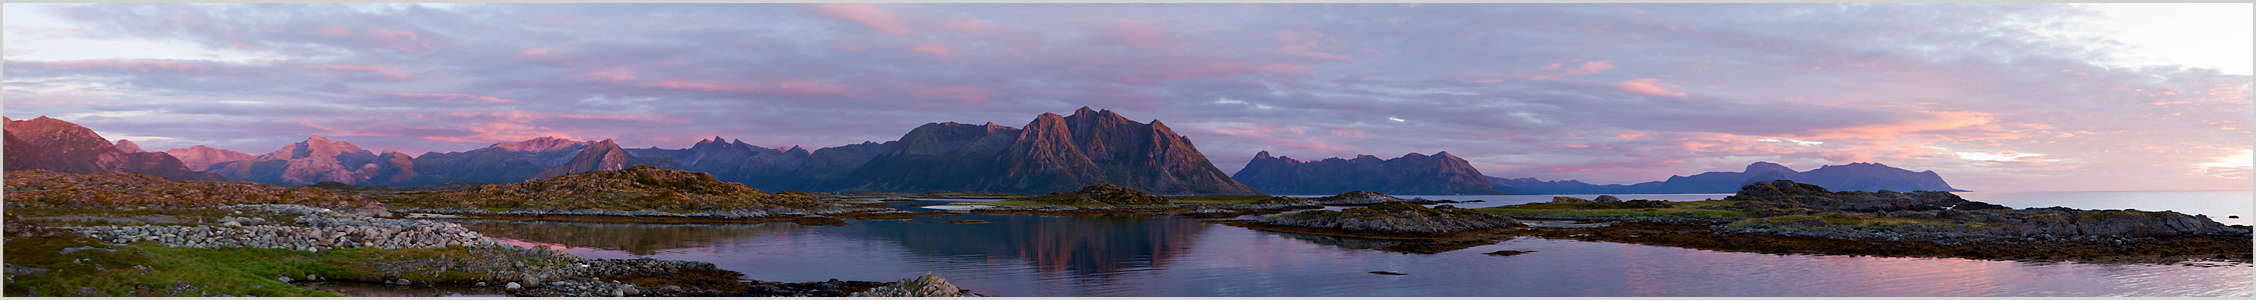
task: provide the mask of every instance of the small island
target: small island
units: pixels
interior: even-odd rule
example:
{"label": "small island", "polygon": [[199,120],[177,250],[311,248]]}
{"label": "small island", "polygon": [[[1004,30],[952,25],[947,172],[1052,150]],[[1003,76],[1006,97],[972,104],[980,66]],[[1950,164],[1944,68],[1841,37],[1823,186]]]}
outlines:
{"label": "small island", "polygon": [[883,202],[826,200],[801,192],[768,193],[737,183],[717,180],[707,173],[672,170],[638,165],[621,170],[585,172],[515,183],[481,185],[458,190],[377,194],[371,197],[382,200],[395,213],[439,214],[499,219],[529,219],[595,222],[692,223],[746,223],[787,221],[805,224],[841,224],[840,218],[902,219],[928,215],[953,215],[949,213],[915,213],[889,208]]}

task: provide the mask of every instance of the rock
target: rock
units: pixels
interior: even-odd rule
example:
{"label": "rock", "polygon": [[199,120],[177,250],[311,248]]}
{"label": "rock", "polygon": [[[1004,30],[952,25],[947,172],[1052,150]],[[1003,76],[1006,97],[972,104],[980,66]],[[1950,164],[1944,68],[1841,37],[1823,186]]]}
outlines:
{"label": "rock", "polygon": [[1336,195],[1316,198],[1315,201],[1325,205],[1368,205],[1389,202],[1400,202],[1405,200],[1403,199],[1379,193],[1366,191],[1351,191]]}
{"label": "rock", "polygon": [[612,290],[611,295],[613,297],[622,297],[626,296],[626,295],[622,289],[614,289],[616,290]]}
{"label": "rock", "polygon": [[1616,202],[1622,202],[1623,200],[1615,196],[1611,195],[1601,195],[1591,200],[1591,202],[1611,203]]}
{"label": "rock", "polygon": [[1486,255],[1497,256],[1511,256],[1536,252],[1531,250],[1501,250],[1496,252],[1485,253]]}
{"label": "rock", "polygon": [[317,276],[312,274],[309,274],[305,276],[305,280],[310,281],[317,281],[321,278]]}
{"label": "rock", "polygon": [[406,285],[411,285],[412,282],[410,280],[402,278],[403,279],[398,279],[396,282],[397,285],[408,286]]}
{"label": "rock", "polygon": [[1517,220],[1503,216],[1445,205],[1430,208],[1401,202],[1387,202],[1362,208],[1353,208],[1336,211],[1312,210],[1254,220],[1250,224],[1359,232],[1422,234],[1435,234],[1505,227],[1522,224]]}
{"label": "rock", "polygon": [[1579,203],[1590,202],[1589,200],[1575,197],[1561,196],[1554,196],[1550,202],[1553,203]]}
{"label": "rock", "polygon": [[956,297],[962,295],[961,289],[953,285],[943,278],[934,275],[929,273],[914,278],[906,279],[883,286],[876,287],[866,291],[854,293],[848,296],[855,297]]}
{"label": "rock", "polygon": [[519,290],[523,288],[523,286],[516,282],[508,282],[505,286],[505,290],[514,291]]}
{"label": "rock", "polygon": [[286,276],[276,278],[280,281],[284,283],[289,283],[293,280],[291,278]]}
{"label": "rock", "polygon": [[474,285],[478,287],[485,287],[489,285],[487,283],[483,281],[478,281],[480,282],[476,282]]}

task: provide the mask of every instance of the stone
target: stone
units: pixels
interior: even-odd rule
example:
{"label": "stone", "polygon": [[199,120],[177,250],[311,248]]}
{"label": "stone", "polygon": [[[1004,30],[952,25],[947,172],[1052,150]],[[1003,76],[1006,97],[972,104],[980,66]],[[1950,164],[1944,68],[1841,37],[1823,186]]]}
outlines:
{"label": "stone", "polygon": [[635,296],[640,294],[640,290],[632,285],[625,285],[620,288],[624,296]]}
{"label": "stone", "polygon": [[280,281],[284,283],[289,283],[293,280],[291,278],[286,276],[276,278]]}
{"label": "stone", "polygon": [[519,290],[523,288],[523,286],[516,282],[508,282],[505,286],[506,290],[514,291]]}
{"label": "stone", "polygon": [[412,282],[410,280],[402,278],[403,279],[398,279],[396,282],[397,285],[411,285]]}
{"label": "stone", "polygon": [[1602,195],[1590,200],[1593,202],[1622,202],[1623,200],[1615,196],[1611,195]]}

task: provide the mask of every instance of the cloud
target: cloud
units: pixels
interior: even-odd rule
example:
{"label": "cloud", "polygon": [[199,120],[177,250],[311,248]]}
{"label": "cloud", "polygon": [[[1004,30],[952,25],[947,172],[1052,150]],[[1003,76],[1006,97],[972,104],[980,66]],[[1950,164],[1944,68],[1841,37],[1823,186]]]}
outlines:
{"label": "cloud", "polygon": [[801,7],[821,15],[853,23],[893,35],[904,35],[913,31],[892,13],[883,8],[873,4],[833,3],[827,4],[809,4]]}
{"label": "cloud", "polygon": [[1669,89],[1680,88],[1676,85],[1659,83],[1658,79],[1647,78],[1625,81],[1618,83],[1617,87],[1624,91],[1645,95],[1664,97],[1687,97],[1685,93],[1670,91]]}
{"label": "cloud", "polygon": [[[144,147],[213,146],[261,153],[316,133],[370,147],[420,151],[457,151],[531,137],[614,138],[631,147],[676,147],[719,134],[759,145],[820,147],[893,139],[927,122],[1020,124],[1043,112],[1067,113],[1082,106],[1111,109],[1139,121],[1163,120],[1190,137],[1226,172],[1254,151],[1292,149],[1298,158],[1450,151],[1492,175],[1628,184],[1772,161],[1800,169],[1862,161],[1943,173],[1956,186],[1977,190],[2043,189],[2055,185],[2125,190],[2248,188],[2245,167],[2214,164],[2252,146],[2250,76],[2205,69],[2117,64],[2121,43],[2053,32],[2082,30],[2096,14],[2075,6],[2047,4],[1582,4],[1264,5],[1248,10],[1229,5],[757,4],[471,4],[447,6],[404,4],[11,4],[56,20],[49,25],[10,19],[4,85],[9,116],[81,116],[80,124],[119,135],[170,138]],[[72,41],[156,44],[142,56],[34,60],[17,54],[67,52]],[[1959,151],[2003,157],[2009,148],[2017,160],[1971,160]]]}

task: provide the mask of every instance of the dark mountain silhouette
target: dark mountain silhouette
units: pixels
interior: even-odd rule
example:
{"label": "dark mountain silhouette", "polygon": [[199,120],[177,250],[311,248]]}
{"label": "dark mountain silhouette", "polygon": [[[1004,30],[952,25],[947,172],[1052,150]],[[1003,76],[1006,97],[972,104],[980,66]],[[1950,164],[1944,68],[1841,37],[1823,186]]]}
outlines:
{"label": "dark mountain silhouette", "polygon": [[1267,193],[1308,195],[1337,194],[1352,191],[1367,191],[1388,194],[1423,195],[1477,194],[1501,194],[1516,193],[1515,188],[1495,186],[1468,162],[1445,151],[1431,156],[1412,153],[1393,159],[1381,159],[1368,155],[1359,155],[1353,159],[1330,158],[1316,161],[1304,162],[1283,156],[1273,157],[1266,151],[1261,151],[1231,178]]}
{"label": "dark mountain silhouette", "polygon": [[[37,169],[82,174],[105,173],[143,173],[173,180],[232,181],[217,174],[192,171],[179,160],[166,153],[148,152],[130,152],[100,136],[90,129],[73,123],[42,116],[34,119],[21,121],[0,117],[4,121],[5,133],[4,149],[0,150],[6,152],[5,171]],[[131,149],[138,150],[137,146],[128,145]]]}
{"label": "dark mountain silhouette", "polygon": [[814,184],[830,190],[888,192],[973,191],[1017,193],[1041,193],[1073,191],[1090,184],[1112,184],[1158,194],[1259,194],[1257,190],[1236,182],[1214,167],[1187,139],[1158,121],[1147,124],[1132,121],[1108,110],[1098,111],[1084,107],[1068,117],[1045,112],[1022,129],[990,124],[930,123],[916,128],[862,166],[834,180]]}
{"label": "dark mountain silhouette", "polygon": [[569,163],[583,149],[594,143],[593,141],[579,141],[550,137],[541,137],[513,143],[496,143],[484,148],[458,152],[429,152],[412,158],[414,178],[391,186],[402,186],[435,184],[457,180],[466,180],[493,183],[518,182],[531,179],[539,172]]}
{"label": "dark mountain silhouette", "polygon": [[1622,194],[1645,193],[1731,193],[1750,183],[1784,179],[1823,186],[1840,191],[1876,191],[1880,190],[1909,191],[1921,190],[1963,192],[1950,186],[1934,171],[1914,172],[1877,163],[1853,163],[1845,165],[1831,165],[1805,172],[1799,172],[1778,164],[1766,162],[1755,162],[1740,172],[1707,172],[1690,176],[1672,176],[1667,180],[1625,185],[1616,184],[1594,185],[1571,180],[1563,181],[1544,181],[1533,178],[1510,179],[1489,177],[1490,182],[1500,187],[1508,186],[1527,193],[1542,194]]}
{"label": "dark mountain silhouette", "polygon": [[170,149],[165,152],[179,159],[191,170],[206,171],[213,165],[224,162],[253,159],[253,155],[235,151],[208,147],[203,145],[198,145],[188,148],[176,148]]}

